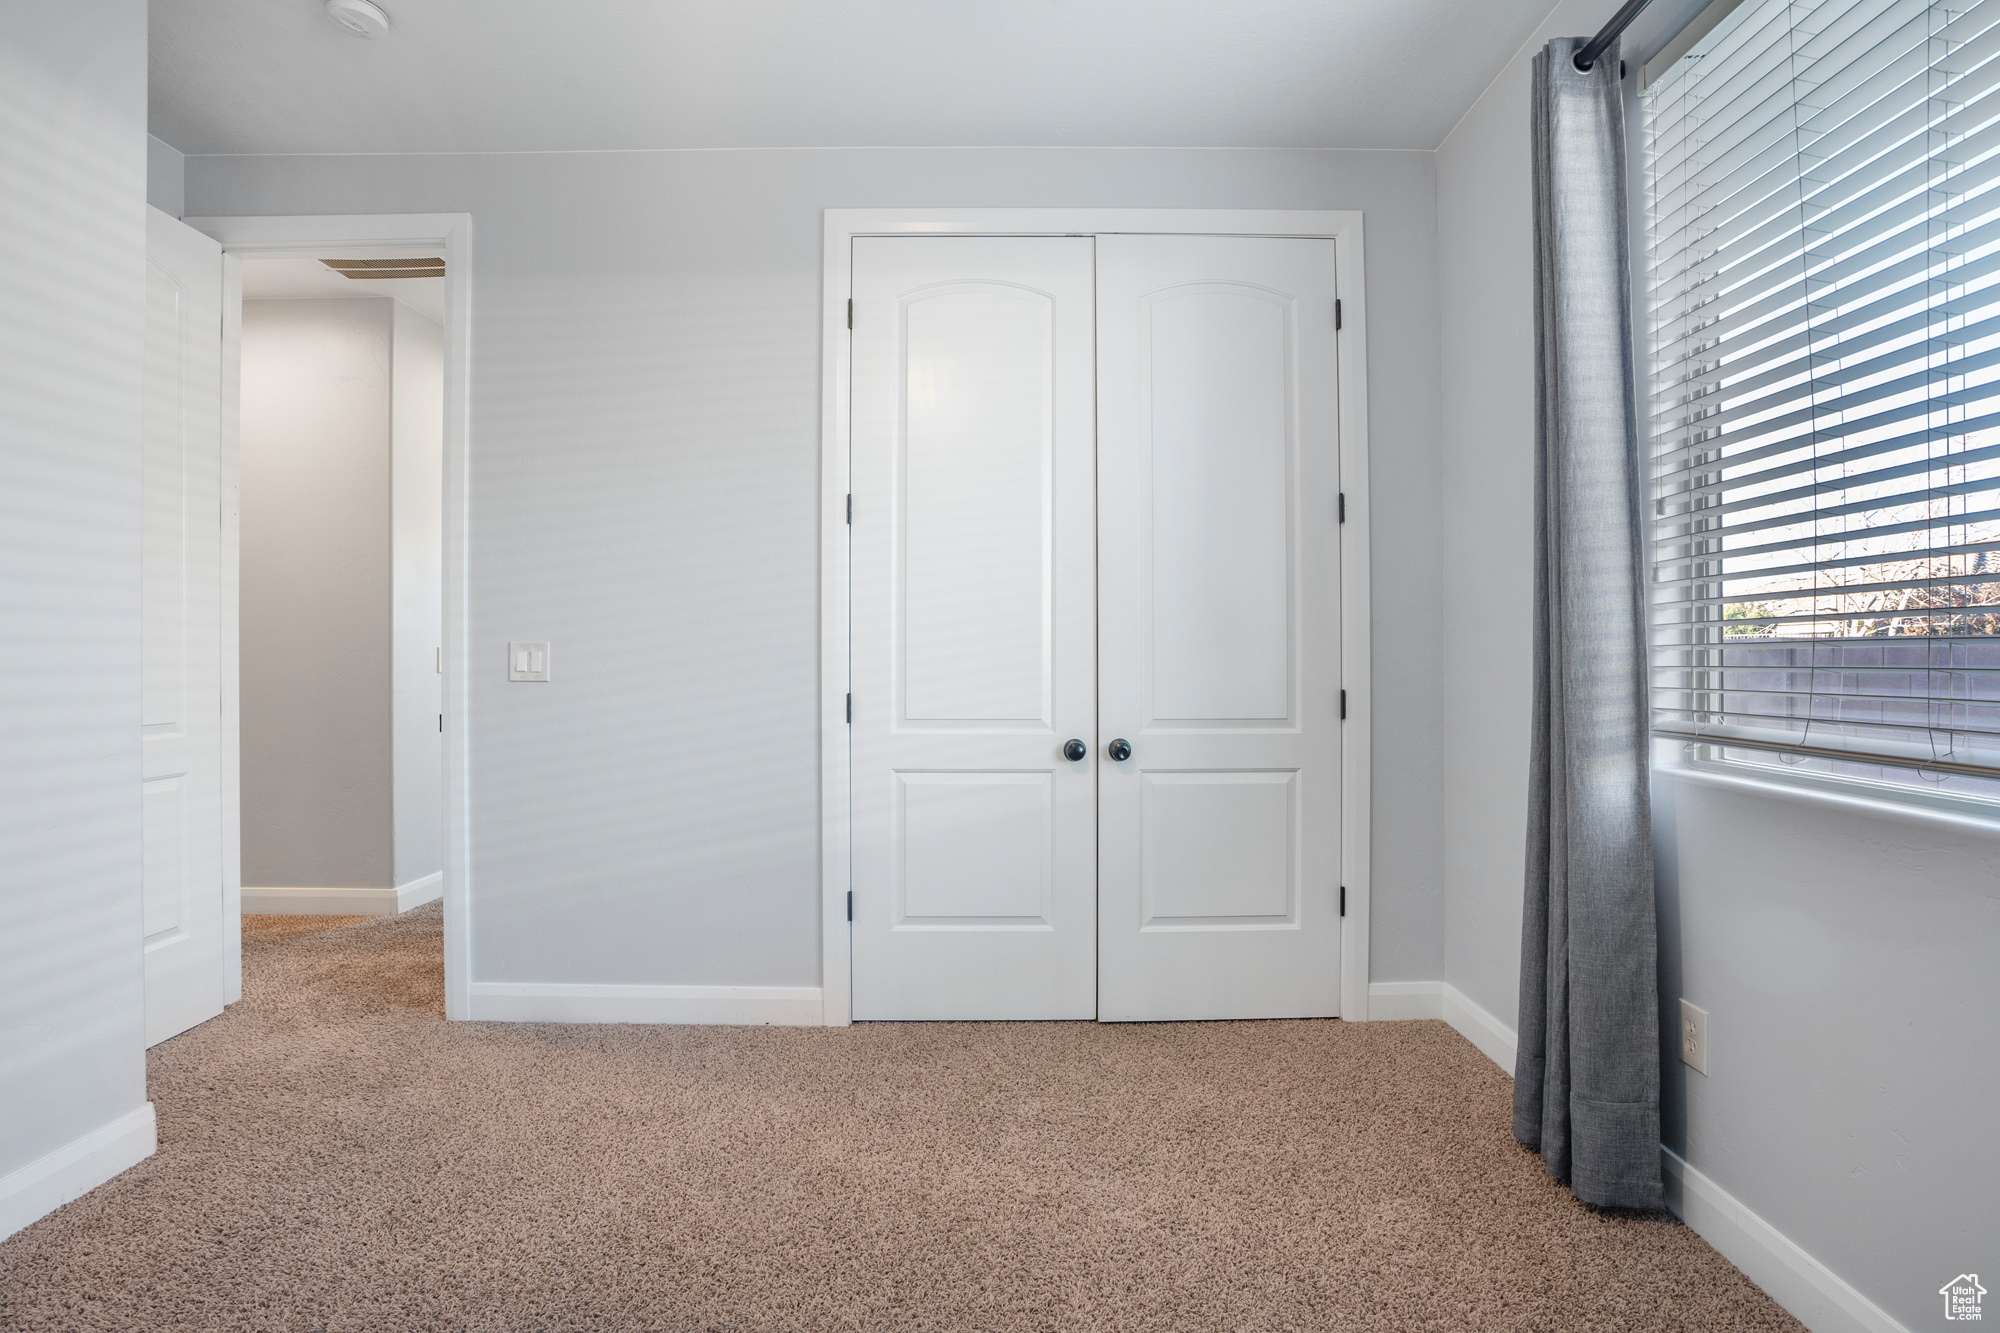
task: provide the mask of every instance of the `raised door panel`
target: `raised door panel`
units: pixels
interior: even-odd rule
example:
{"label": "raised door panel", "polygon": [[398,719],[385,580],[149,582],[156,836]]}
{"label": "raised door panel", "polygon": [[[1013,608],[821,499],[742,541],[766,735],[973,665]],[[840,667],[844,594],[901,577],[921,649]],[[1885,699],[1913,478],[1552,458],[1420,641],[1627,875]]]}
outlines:
{"label": "raised door panel", "polygon": [[1139,485],[1145,490],[1141,611],[1146,616],[1149,722],[1166,725],[1292,724],[1294,708],[1294,427],[1292,409],[1295,310],[1289,296],[1246,284],[1211,283],[1171,287],[1140,300]]}
{"label": "raised door panel", "polygon": [[1095,762],[1064,759],[1065,740],[1096,741],[1092,242],[1084,238],[858,238],[853,251],[851,575],[853,1014],[856,1019],[1090,1018],[1095,1012]]}
{"label": "raised door panel", "polygon": [[142,600],[143,639],[142,722],[149,736],[179,736],[186,709],[189,546],[191,534],[187,427],[189,410],[200,411],[189,376],[199,368],[189,364],[191,324],[199,312],[200,298],[160,256],[152,256],[148,263],[145,422],[145,443],[142,468],[143,523]]}
{"label": "raised door panel", "polygon": [[1130,758],[1104,763],[1100,775],[1100,1018],[1145,1020],[1327,1016],[1339,1012],[1339,797],[1338,477],[1333,241],[1203,236],[1111,236],[1098,239],[1100,734],[1129,742]]}
{"label": "raised door panel", "polygon": [[221,718],[221,478],[222,254],[215,242],[154,209],[149,214],[145,398],[142,476],[142,899],[145,936],[146,1024],[149,1045],[222,1012],[232,922],[223,913]]}
{"label": "raised door panel", "polygon": [[155,948],[183,934],[188,892],[188,807],[185,773],[147,779],[142,783],[143,931],[149,947]]}
{"label": "raised door panel", "polygon": [[1299,907],[1298,803],[1299,787],[1297,772],[1143,772],[1140,777],[1142,832],[1141,855],[1141,931],[1225,926],[1296,927]]}
{"label": "raised door panel", "polygon": [[1055,869],[1053,862],[1053,781],[1047,772],[901,772],[897,840],[900,859],[895,907],[895,927],[1004,928],[1051,928]]}
{"label": "raised door panel", "polygon": [[953,283],[914,292],[900,299],[904,424],[896,501],[902,539],[897,559],[902,582],[902,717],[904,725],[983,723],[1049,727],[1053,660],[1054,299],[1045,292],[999,283]]}

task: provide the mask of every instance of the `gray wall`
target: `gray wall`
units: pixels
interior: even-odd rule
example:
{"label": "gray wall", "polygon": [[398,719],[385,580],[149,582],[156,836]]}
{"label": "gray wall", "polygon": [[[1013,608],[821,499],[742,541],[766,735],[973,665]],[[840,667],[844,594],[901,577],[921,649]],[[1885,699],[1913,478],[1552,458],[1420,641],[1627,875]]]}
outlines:
{"label": "gray wall", "polygon": [[1779,791],[1735,789],[1670,777],[1656,782],[1663,1013],[1682,996],[1710,1011],[1709,1073],[1697,1074],[1671,1057],[1663,1066],[1663,1135],[1668,1145],[1910,1328],[1933,1328],[1939,1317],[1938,1287],[1957,1274],[1992,1269],[2000,1236],[2000,1142],[1992,1131],[2000,1094],[1995,1028],[2000,998],[2000,834],[1914,814],[1899,814]]}
{"label": "gray wall", "polygon": [[444,331],[439,324],[399,301],[393,307],[391,366],[391,479],[390,490],[391,590],[392,758],[395,884],[408,885],[442,870],[442,740],[437,721],[442,708],[438,650],[442,642],[443,407]]}
{"label": "gray wall", "polygon": [[[1697,1075],[1663,1052],[1666,1144],[1883,1308],[1916,1328],[1936,1322],[1939,1284],[1991,1257],[2000,1219],[1989,1183],[2000,1175],[1990,1124],[2000,1088],[1992,1053],[2000,998],[1999,833],[1794,794],[1765,795],[1656,778],[1661,913],[1663,1034],[1672,1043],[1680,995],[1710,1010],[1710,1074]],[[1549,35],[1591,33],[1615,6],[1614,0],[1564,4],[1463,120],[1437,154],[1443,389],[1445,720],[1451,758],[1445,783],[1446,979],[1509,1024],[1515,1023],[1529,706],[1533,384],[1527,58]],[[1627,43],[1636,62],[1696,4],[1658,5]]]}
{"label": "gray wall", "polygon": [[[1442,972],[1438,837],[1438,409],[1431,154],[1426,153],[1196,150],[887,150],[188,158],[191,215],[468,211],[474,218],[471,545],[473,972],[480,980],[811,985],[818,984],[816,664],[820,211],[826,207],[1059,205],[1356,208],[1367,212],[1376,595],[1374,972],[1378,979],[1431,979]],[[552,640],[555,682],[509,687],[502,671],[507,639]]]}
{"label": "gray wall", "polygon": [[176,218],[184,216],[185,188],[185,159],[183,154],[155,136],[147,135],[147,200],[154,207]]}
{"label": "gray wall", "polygon": [[243,311],[241,442],[241,717],[243,884],[256,887],[393,887],[391,768],[390,376],[394,300],[375,298],[246,300]]}
{"label": "gray wall", "polygon": [[1532,331],[1532,244],[1526,132],[1527,69],[1518,57],[1460,123],[1437,154],[1440,317],[1443,388],[1442,532],[1443,538],[1442,624],[1449,650],[1442,674],[1443,725],[1451,758],[1444,770],[1445,979],[1511,1027],[1516,1022],[1521,896],[1524,874],[1530,681],[1533,376]]}
{"label": "gray wall", "polygon": [[146,252],[146,11],[143,0],[74,0],[60,5],[0,0],[0,365],[0,623],[8,627],[10,664],[0,679],[0,728],[7,759],[0,771],[0,1127],[0,1177],[145,1105],[140,869],[140,494]]}
{"label": "gray wall", "polygon": [[440,686],[436,656],[441,635],[443,328],[388,296],[341,299],[251,299],[244,303],[242,370],[241,632],[244,883],[254,887],[394,887],[410,884],[442,869]]}

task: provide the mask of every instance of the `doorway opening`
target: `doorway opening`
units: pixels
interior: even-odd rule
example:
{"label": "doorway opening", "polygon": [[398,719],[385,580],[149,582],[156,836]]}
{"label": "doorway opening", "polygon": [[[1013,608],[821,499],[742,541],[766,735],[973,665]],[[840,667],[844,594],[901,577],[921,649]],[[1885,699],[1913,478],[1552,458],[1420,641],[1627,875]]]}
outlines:
{"label": "doorway opening", "polygon": [[446,263],[423,247],[332,247],[305,253],[250,254],[242,258],[239,446],[242,913],[389,916],[441,897],[443,877],[443,467]]}
{"label": "doorway opening", "polygon": [[244,913],[384,915],[442,896],[446,1016],[467,1018],[465,576],[470,218],[463,214],[175,218],[151,209],[147,308],[144,765],[147,1038],[150,1045],[204,1021],[241,996]]}

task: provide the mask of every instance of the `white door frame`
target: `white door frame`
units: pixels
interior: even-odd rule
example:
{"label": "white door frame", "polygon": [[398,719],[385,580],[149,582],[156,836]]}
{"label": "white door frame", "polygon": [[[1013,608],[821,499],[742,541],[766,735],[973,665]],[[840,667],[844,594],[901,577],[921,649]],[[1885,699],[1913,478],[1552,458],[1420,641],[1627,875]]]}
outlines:
{"label": "white door frame", "polygon": [[823,216],[820,644],[822,968],[823,1021],[830,1026],[851,1023],[850,832],[850,736],[845,712],[849,681],[849,550],[846,506],[850,485],[848,301],[851,295],[851,247],[855,236],[984,235],[1213,234],[1335,240],[1336,284],[1344,320],[1338,355],[1340,477],[1347,517],[1341,531],[1341,686],[1347,693],[1347,727],[1342,738],[1342,880],[1347,896],[1341,936],[1341,1017],[1367,1020],[1370,899],[1370,663],[1368,451],[1363,219],[1361,211],[1004,208],[1000,209],[827,209]]}
{"label": "white door frame", "polygon": [[[471,214],[188,217],[182,221],[219,241],[225,253],[239,256],[367,246],[441,248],[446,264],[446,313],[443,556],[444,711],[444,926],[446,1011],[448,1019],[470,1018],[469,714],[467,621]],[[240,744],[237,733],[240,698],[233,646],[237,632],[234,599],[239,567],[238,426],[236,405],[240,367],[231,359],[225,362],[223,585],[229,613],[225,624],[224,739],[225,844],[240,876]],[[225,320],[240,319],[240,288],[226,293]]]}

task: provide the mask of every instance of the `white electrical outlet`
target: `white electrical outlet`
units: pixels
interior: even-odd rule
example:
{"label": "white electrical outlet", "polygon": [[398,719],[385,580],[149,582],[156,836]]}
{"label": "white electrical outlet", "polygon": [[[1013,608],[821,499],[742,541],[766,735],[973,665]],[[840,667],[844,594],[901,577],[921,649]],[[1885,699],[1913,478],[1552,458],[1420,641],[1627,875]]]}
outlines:
{"label": "white electrical outlet", "polygon": [[515,641],[508,644],[508,680],[519,682],[546,682],[550,680],[550,645],[547,641],[531,642]]}
{"label": "white electrical outlet", "polygon": [[1708,1013],[1683,999],[1680,1003],[1680,1045],[1682,1061],[1704,1075],[1708,1073]]}

